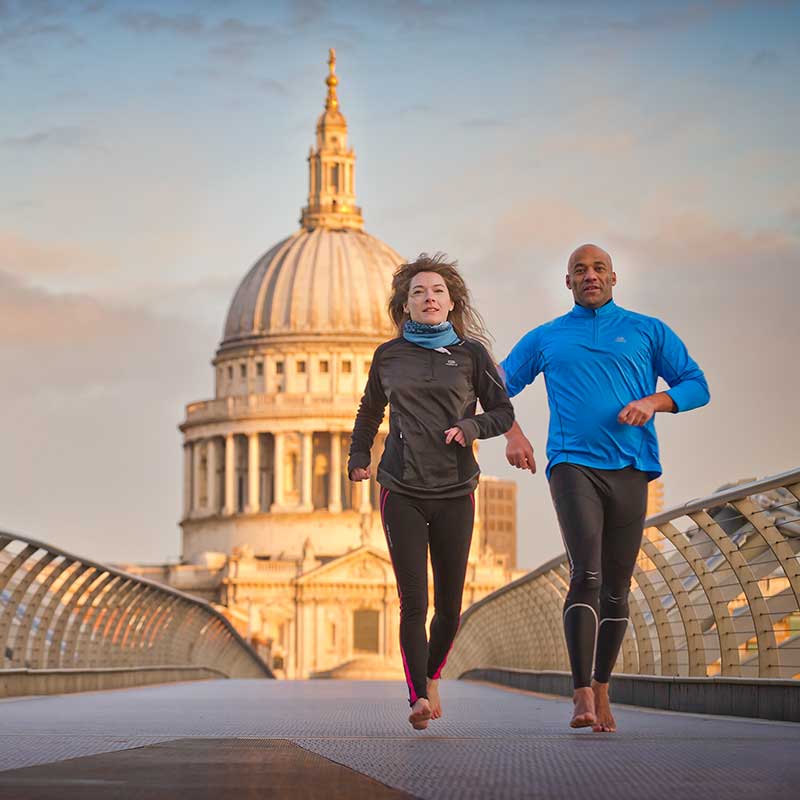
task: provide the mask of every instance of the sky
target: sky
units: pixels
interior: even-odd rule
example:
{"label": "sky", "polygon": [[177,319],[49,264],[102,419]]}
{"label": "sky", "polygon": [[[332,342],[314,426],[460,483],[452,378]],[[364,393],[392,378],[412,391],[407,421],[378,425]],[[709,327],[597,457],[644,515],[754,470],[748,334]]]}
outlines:
{"label": "sky", "polygon": [[[235,288],[258,256],[296,229],[307,186],[306,157],[324,101],[327,48],[337,49],[340,102],[357,155],[356,187],[367,230],[408,258],[441,250],[458,260],[502,358],[526,331],[569,310],[573,300],[564,285],[565,262],[573,247],[592,240],[611,252],[618,277],[615,298],[621,306],[659,317],[677,331],[706,373],[713,399],[705,409],[658,419],[667,506],[708,494],[726,482],[782,472],[800,465],[798,279],[800,275],[800,3],[738,0],[477,2],[367,1],[236,2],[0,0],[0,391],[0,527],[99,560],[154,562],[179,558],[182,479],[181,421],[186,403],[213,396],[213,356]],[[541,468],[535,477],[506,465],[503,439],[481,444],[482,471],[519,480],[519,562],[531,568],[563,551],[543,472],[548,413],[543,382],[537,381],[514,401],[518,420],[534,444]]]}

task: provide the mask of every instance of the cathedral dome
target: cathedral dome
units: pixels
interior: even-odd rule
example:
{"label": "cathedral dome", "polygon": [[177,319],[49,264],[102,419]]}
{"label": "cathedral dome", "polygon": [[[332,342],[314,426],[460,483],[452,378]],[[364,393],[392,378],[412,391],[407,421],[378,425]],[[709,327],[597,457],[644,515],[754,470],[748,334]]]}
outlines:
{"label": "cathedral dome", "polygon": [[391,337],[394,331],[387,314],[386,306],[393,272],[403,259],[387,244],[361,230],[318,227],[312,230],[302,229],[277,244],[258,260],[242,281],[230,306],[224,330],[223,349],[266,336],[346,334],[370,337]]}
{"label": "cathedral dome", "polygon": [[274,246],[255,263],[238,287],[227,316],[219,353],[231,352],[276,337],[302,339],[322,337],[370,339],[392,337],[395,331],[388,318],[386,307],[394,270],[404,260],[391,247],[363,231],[362,211],[355,203],[355,153],[347,144],[347,123],[339,108],[335,70],[335,53],[331,49],[325,109],[316,125],[316,147],[309,152],[309,187],[308,202],[301,215],[301,229]]}

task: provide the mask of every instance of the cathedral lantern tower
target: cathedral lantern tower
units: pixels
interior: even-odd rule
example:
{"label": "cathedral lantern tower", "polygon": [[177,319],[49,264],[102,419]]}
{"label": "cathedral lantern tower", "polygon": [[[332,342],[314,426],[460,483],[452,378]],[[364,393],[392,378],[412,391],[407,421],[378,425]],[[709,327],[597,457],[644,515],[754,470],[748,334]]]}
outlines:
{"label": "cathedral lantern tower", "polygon": [[316,131],[316,148],[311,148],[308,159],[309,165],[309,189],[308,204],[303,210],[300,222],[305,229],[312,230],[317,227],[363,229],[361,210],[355,203],[355,152],[347,147],[347,123],[339,108],[337,92],[338,79],[335,73],[335,52],[332,48],[329,52],[329,74],[326,81],[328,88],[325,110],[318,120]]}

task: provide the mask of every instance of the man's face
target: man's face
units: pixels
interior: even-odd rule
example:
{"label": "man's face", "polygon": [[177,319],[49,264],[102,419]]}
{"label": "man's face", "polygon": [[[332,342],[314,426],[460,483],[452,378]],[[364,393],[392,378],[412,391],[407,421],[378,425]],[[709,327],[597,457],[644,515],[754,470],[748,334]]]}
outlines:
{"label": "man's face", "polygon": [[566,279],[566,285],[572,292],[576,303],[587,308],[596,309],[608,302],[612,297],[612,288],[616,283],[616,275],[613,271],[610,256],[600,248],[592,245],[588,245],[577,249],[570,257]]}

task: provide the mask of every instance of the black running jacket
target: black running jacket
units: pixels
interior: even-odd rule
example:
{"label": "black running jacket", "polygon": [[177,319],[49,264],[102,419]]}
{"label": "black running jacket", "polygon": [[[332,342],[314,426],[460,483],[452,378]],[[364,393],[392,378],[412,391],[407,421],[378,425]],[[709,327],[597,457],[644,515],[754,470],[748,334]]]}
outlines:
{"label": "black running jacket", "polygon": [[[480,471],[471,446],[474,439],[495,437],[509,430],[514,420],[514,411],[491,357],[482,344],[469,339],[435,350],[421,347],[403,338],[396,338],[379,346],[374,353],[367,383],[355,420],[349,453],[348,476],[355,468],[365,468],[371,463],[370,451],[388,402],[390,409],[390,427],[376,478],[381,486],[402,494],[431,498],[451,498],[471,493],[477,486]],[[445,445],[445,430],[457,425],[463,431],[467,446],[463,447],[456,442]],[[483,413],[476,414],[476,400],[480,400]]]}

